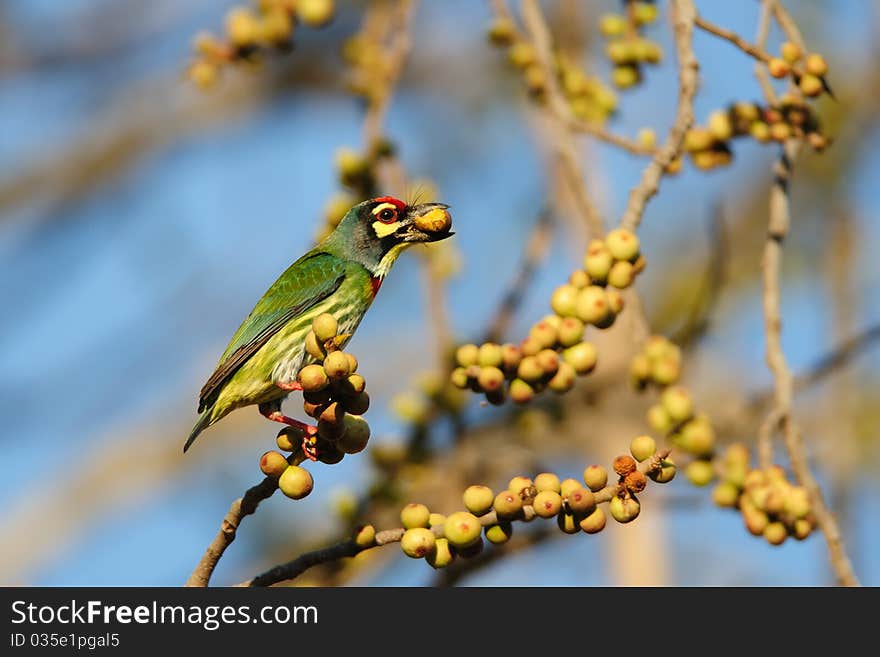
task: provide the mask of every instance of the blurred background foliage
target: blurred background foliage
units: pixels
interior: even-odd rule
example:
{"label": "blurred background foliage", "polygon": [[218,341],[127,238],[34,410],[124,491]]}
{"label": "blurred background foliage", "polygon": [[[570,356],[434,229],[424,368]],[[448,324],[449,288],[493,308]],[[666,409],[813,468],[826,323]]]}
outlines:
{"label": "blurred background foliage", "polygon": [[[251,410],[239,411],[208,432],[184,458],[180,447],[195,417],[196,394],[233,330],[276,275],[309,246],[322,221],[323,205],[338,187],[333,161],[339,147],[360,148],[363,107],[345,88],[341,46],[357,29],[367,2],[340,2],[331,26],[298,34],[292,53],[268,59],[259,71],[226,70],[215,90],[201,92],[184,78],[194,33],[221,28],[228,0],[8,0],[0,5],[0,247],[0,498],[4,507],[0,583],[51,585],[182,584],[233,498],[259,479],[258,456],[274,445],[275,428]],[[459,491],[472,482],[501,488],[512,475],[550,468],[566,477],[624,450],[631,437],[644,432],[645,401],[631,394],[620,368],[630,354],[612,354],[585,385],[559,403],[523,412],[468,403],[459,426],[439,420],[420,436],[425,452],[421,463],[382,465],[413,431],[389,406],[439,362],[420,260],[409,254],[400,260],[351,345],[369,382],[374,439],[366,453],[314,469],[316,493],[299,503],[275,495],[248,522],[218,568],[214,583],[235,583],[305,549],[331,543],[359,518],[392,527],[401,504],[419,500],[443,512],[460,507]],[[535,111],[503,57],[485,42],[490,11],[484,2],[423,0],[414,18],[412,50],[384,123],[410,176],[431,179],[452,209],[461,266],[446,288],[446,313],[457,341],[480,340],[515,272],[539,215],[556,189]],[[833,147],[801,157],[793,183],[793,229],[785,251],[783,291],[784,345],[796,374],[805,372],[835,345],[880,322],[877,203],[880,72],[877,5],[856,0],[787,2],[812,49],[826,53],[836,98],[817,104]],[[684,381],[720,427],[722,441],[753,441],[761,416],[753,402],[771,383],[763,359],[759,259],[765,231],[770,167],[779,147],[738,142],[733,166],[706,173],[691,168],[665,180],[639,231],[650,266],[638,282],[654,330],[674,334],[697,308],[707,310],[708,329],[688,350]],[[519,540],[440,574],[390,548],[309,573],[301,583],[346,584],[584,585],[621,583],[807,585],[831,582],[822,537],[774,549],[746,534],[737,515],[714,508],[708,494],[681,481],[645,495],[642,518],[595,536],[565,537],[532,524]],[[879,350],[869,348],[798,394],[796,409],[825,489],[838,513],[862,583],[880,585],[880,488],[876,480]],[[608,127],[627,136],[648,125],[662,135],[673,118],[676,74],[665,17],[653,30],[668,56],[636,89],[621,93],[621,108]],[[703,70],[696,118],[732,101],[759,98],[751,62],[728,44],[698,32],[694,45]],[[547,311],[550,293],[580,261],[586,237],[568,217],[556,216],[547,257],[537,268],[506,338],[513,339]],[[620,215],[645,161],[586,138],[578,143],[590,189],[608,223]],[[617,8],[611,0],[545,2],[553,30],[583,44],[585,68],[608,79],[601,41],[593,37],[600,13]],[[697,2],[706,18],[752,37],[758,3]],[[719,264],[724,284],[706,294],[706,272]],[[371,488],[383,492],[358,511],[351,502]]]}

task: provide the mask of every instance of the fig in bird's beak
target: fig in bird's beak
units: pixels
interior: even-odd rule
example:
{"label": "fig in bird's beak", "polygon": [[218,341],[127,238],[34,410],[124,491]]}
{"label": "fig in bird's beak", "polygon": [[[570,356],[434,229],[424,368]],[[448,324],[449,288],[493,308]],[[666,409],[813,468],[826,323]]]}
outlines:
{"label": "fig in bird's beak", "polygon": [[410,213],[412,224],[422,235],[421,240],[415,237],[414,241],[438,241],[454,235],[451,231],[451,217],[447,205],[440,203],[426,203],[412,207]]}

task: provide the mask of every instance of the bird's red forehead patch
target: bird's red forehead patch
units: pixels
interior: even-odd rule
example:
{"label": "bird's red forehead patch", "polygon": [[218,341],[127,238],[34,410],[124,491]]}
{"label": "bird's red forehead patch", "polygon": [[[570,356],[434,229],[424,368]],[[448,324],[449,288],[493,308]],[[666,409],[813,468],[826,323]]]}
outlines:
{"label": "bird's red forehead patch", "polygon": [[375,203],[390,203],[394,205],[400,212],[406,207],[406,203],[394,197],[386,196],[371,199]]}

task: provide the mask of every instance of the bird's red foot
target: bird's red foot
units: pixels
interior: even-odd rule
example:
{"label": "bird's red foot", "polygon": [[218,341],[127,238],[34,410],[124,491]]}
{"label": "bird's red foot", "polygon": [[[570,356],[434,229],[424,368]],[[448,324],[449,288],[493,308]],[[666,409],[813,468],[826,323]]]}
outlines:
{"label": "bird's red foot", "polygon": [[304,454],[306,458],[314,462],[318,461],[317,435],[308,435],[303,439],[302,448]]}
{"label": "bird's red foot", "polygon": [[303,433],[303,451],[306,457],[313,461],[317,461],[317,427],[286,416],[279,409],[277,404],[260,404],[258,408],[261,414],[268,419],[277,422],[300,429]]}
{"label": "bird's red foot", "polygon": [[302,385],[297,381],[291,381],[289,382],[276,382],[276,386],[283,390],[288,391],[302,391],[303,389]]}

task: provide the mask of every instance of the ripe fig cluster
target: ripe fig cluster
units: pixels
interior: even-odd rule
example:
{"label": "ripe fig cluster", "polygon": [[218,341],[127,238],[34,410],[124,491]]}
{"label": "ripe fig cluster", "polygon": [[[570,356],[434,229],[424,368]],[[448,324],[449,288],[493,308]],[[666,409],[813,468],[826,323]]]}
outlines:
{"label": "ripe fig cluster", "polygon": [[750,451],[744,444],[736,443],[728,448],[720,461],[720,481],[713,491],[713,500],[718,506],[739,509],[746,528],[753,536],[761,536],[772,545],[780,545],[790,536],[798,540],[806,539],[816,526],[807,489],[790,482],[784,469],[776,464],[765,469],[750,469]]}
{"label": "ripe fig cluster", "polygon": [[[632,455],[626,454],[617,457],[612,466],[618,481],[609,485],[609,472],[599,464],[585,467],[582,481],[571,478],[561,479],[556,473],[544,472],[533,477],[517,476],[512,478],[505,489],[497,493],[485,485],[470,485],[462,495],[464,509],[445,516],[431,511],[425,504],[410,503],[401,510],[400,519],[405,531],[401,540],[401,549],[408,557],[425,559],[434,568],[446,567],[457,557],[469,558],[483,551],[485,540],[494,545],[506,543],[512,537],[514,521],[529,522],[536,518],[555,520],[560,531],[567,534],[585,533],[594,534],[604,530],[607,520],[606,511],[599,505],[608,502],[608,514],[619,523],[633,522],[640,512],[640,504],[636,496],[646,488],[648,477],[660,484],[670,482],[675,474],[675,465],[662,454],[657,454],[656,442],[650,436],[640,436],[633,440],[630,447]],[[650,467],[639,467],[639,462],[649,461]]]}
{"label": "ripe fig cluster", "polygon": [[694,457],[685,467],[685,475],[694,485],[705,486],[715,478],[712,462],[716,447],[716,435],[711,421],[707,415],[695,411],[693,401],[689,391],[681,386],[669,386],[664,389],[660,396],[660,401],[649,408],[647,418],[652,429],[665,436],[674,447]]}
{"label": "ripe fig cluster", "polygon": [[456,351],[456,367],[451,374],[451,382],[458,387],[483,393],[490,404],[501,404],[509,397],[514,403],[525,404],[545,389],[564,394],[574,386],[577,377],[589,374],[597,365],[598,355],[595,346],[583,338],[588,324],[601,329],[610,327],[625,305],[620,290],[630,286],[646,264],[640,253],[638,237],[628,230],[618,229],[609,232],[605,240],[592,240],[584,259],[584,269],[574,271],[567,284],[557,287],[551,298],[552,315],[548,315],[531,327],[528,337],[518,344],[465,344]]}
{"label": "ripe fig cluster", "polygon": [[[693,457],[684,467],[684,474],[692,484],[703,487],[719,479],[713,491],[713,500],[719,506],[739,509],[749,533],[762,536],[772,545],[779,545],[790,535],[801,541],[810,534],[815,526],[806,489],[789,483],[783,468],[777,465],[764,470],[750,468],[750,451],[741,442],[730,445],[721,456],[717,454],[715,431],[708,417],[695,411],[690,393],[683,387],[676,384],[680,376],[681,356],[679,348],[663,336],[651,336],[631,364],[631,382],[640,391],[653,384],[661,389],[659,402],[649,408],[647,418],[653,430],[667,437],[673,446]],[[632,455],[639,461],[653,448],[653,440],[646,436],[635,439],[631,446]]]}
{"label": "ripe fig cluster", "polygon": [[600,77],[587,74],[583,68],[570,58],[559,54],[556,58],[556,67],[559,85],[561,90],[568,102],[573,115],[582,120],[597,124],[603,124],[616,113],[618,106],[618,96]]}
{"label": "ripe fig cluster", "polygon": [[315,28],[322,27],[333,19],[335,12],[335,0],[259,0],[254,7],[244,6],[233,7],[227,14],[225,24],[225,35],[222,39],[210,34],[201,34],[196,37],[194,47],[196,55],[188,70],[189,79],[202,88],[210,88],[216,84],[221,67],[229,63],[246,61],[253,62],[261,50],[272,49],[284,51],[290,50],[295,26],[299,23]]}
{"label": "ripe fig cluster", "polygon": [[[553,65],[557,84],[568,101],[573,115],[583,120],[599,123],[603,123],[616,112],[618,104],[616,95],[599,77],[587,74],[583,68],[569,56],[557,51],[554,55]],[[521,73],[526,89],[535,100],[544,100],[547,88],[547,80],[545,70],[538,61],[537,55],[534,45],[520,35],[514,23],[506,17],[495,18],[489,28],[488,36],[491,43],[496,46],[506,48],[507,57],[510,64]]]}
{"label": "ripe fig cluster", "polygon": [[615,87],[625,89],[636,85],[642,81],[642,67],[646,65],[656,65],[662,61],[663,53],[661,46],[656,42],[645,37],[641,33],[644,26],[656,22],[659,11],[653,2],[644,2],[634,1],[626,3],[626,15],[614,14],[605,14],[600,19],[599,29],[601,34],[608,39],[605,50],[606,55],[613,66],[611,80]]}
{"label": "ripe fig cluster", "polygon": [[793,42],[787,41],[781,44],[779,55],[770,58],[767,64],[770,75],[778,79],[791,78],[805,96],[816,97],[829,90],[825,77],[828,71],[828,63],[820,53],[804,53],[800,47]]}
{"label": "ripe fig cluster", "polygon": [[646,341],[641,351],[632,360],[630,366],[630,381],[634,388],[640,391],[652,385],[661,388],[675,384],[680,380],[682,364],[681,349],[662,335],[652,335]]}
{"label": "ripe fig cluster", "polygon": [[685,135],[684,148],[696,168],[706,170],[729,165],[733,156],[731,140],[738,137],[749,137],[761,143],[775,142],[780,143],[792,138],[802,139],[819,152],[829,145],[829,140],[821,131],[816,113],[801,99],[789,93],[780,98],[778,105],[771,106],[748,102],[737,102],[724,109],[717,110],[709,115],[706,125],[692,127]]}
{"label": "ripe fig cluster", "polygon": [[[370,426],[361,416],[368,410],[370,402],[364,378],[356,372],[358,366],[357,359],[351,354],[341,351],[338,347],[348,336],[338,334],[338,322],[332,315],[325,313],[315,318],[305,340],[306,349],[313,362],[302,367],[297,376],[297,383],[302,387],[304,413],[317,420],[314,434],[296,426],[287,426],[278,433],[276,443],[279,450],[298,455],[305,451],[322,463],[337,464],[347,454],[357,453],[365,449],[370,437]],[[284,456],[275,450],[262,454],[260,466],[265,475],[279,477],[279,487],[286,496],[299,499],[311,493],[312,481],[306,470],[297,464],[287,464],[294,458]]]}
{"label": "ripe fig cluster", "polygon": [[338,325],[333,315],[325,313],[315,318],[311,329],[305,339],[306,350],[315,362],[302,368],[299,373],[297,379],[303,390],[303,406],[305,413],[317,421],[316,447],[319,460],[325,463],[336,463],[346,454],[358,453],[366,447],[370,434],[369,426],[361,416],[368,410],[370,402],[364,378],[357,373],[358,362],[354,356],[338,349],[338,345],[348,337],[337,335]]}
{"label": "ripe fig cluster", "polygon": [[547,387],[557,393],[566,392],[573,387],[577,376],[586,374],[593,370],[597,361],[597,352],[592,344],[582,340],[584,324],[575,318],[565,321],[551,314],[533,326],[528,337],[520,345],[487,343],[481,345],[467,344],[459,347],[456,353],[456,367],[451,374],[451,382],[457,387],[483,393],[491,404],[502,404],[508,397],[516,404],[526,404]]}
{"label": "ripe fig cluster", "polygon": [[659,401],[647,410],[647,421],[652,430],[668,439],[674,447],[694,457],[685,467],[685,476],[694,484],[700,486],[706,485],[714,479],[714,469],[712,459],[715,453],[716,437],[713,425],[707,415],[696,412],[691,394],[686,388],[677,384],[681,375],[681,349],[662,335],[653,335],[646,340],[641,352],[634,357],[630,365],[630,381],[636,389],[642,391],[651,386],[656,387],[660,393]]}

